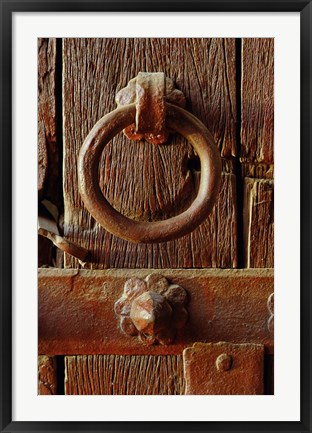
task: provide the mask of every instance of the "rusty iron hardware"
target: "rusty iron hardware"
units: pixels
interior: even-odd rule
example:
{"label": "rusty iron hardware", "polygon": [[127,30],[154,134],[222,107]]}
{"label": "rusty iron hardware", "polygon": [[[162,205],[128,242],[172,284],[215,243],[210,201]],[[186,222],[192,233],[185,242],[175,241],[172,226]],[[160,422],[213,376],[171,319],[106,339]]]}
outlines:
{"label": "rusty iron hardware", "polygon": [[171,344],[175,338],[177,330],[183,328],[188,319],[188,313],[186,309],[187,297],[187,291],[179,285],[175,284],[170,284],[166,278],[158,274],[150,274],[144,280],[136,277],[128,279],[125,283],[122,296],[118,299],[114,306],[115,313],[120,317],[120,327],[123,332],[131,336],[138,336],[143,343],[150,345],[158,342],[163,345]]}
{"label": "rusty iron hardware", "polygon": [[230,370],[232,366],[233,360],[231,356],[225,353],[223,353],[217,357],[216,362],[216,367],[218,371],[222,372]]}
{"label": "rusty iron hardware", "polygon": [[183,351],[183,355],[184,375],[186,386],[185,394],[190,395],[256,395],[263,394],[263,375],[264,353],[264,346],[260,344],[234,344],[227,342],[220,342],[216,343],[196,343],[192,346],[187,348]]}
{"label": "rusty iron hardware", "polygon": [[185,96],[181,91],[175,88],[173,80],[165,76],[164,73],[151,73],[139,72],[138,76],[129,81],[128,85],[116,94],[116,100],[117,106],[122,106],[137,102],[135,123],[125,128],[123,132],[129,139],[136,140],[140,140],[144,139],[153,144],[164,144],[167,140],[171,131],[165,126],[165,118],[166,102],[176,105],[184,109],[186,103]]}
{"label": "rusty iron hardware", "polygon": [[56,219],[56,212],[53,216],[51,212],[51,207],[48,209],[46,204],[42,202],[42,206],[39,207],[38,226],[38,235],[45,237],[51,241],[56,247],[78,259],[82,265],[83,264],[88,261],[89,251],[82,247],[77,245],[60,235]]}
{"label": "rusty iron hardware", "polygon": [[[221,160],[219,152],[212,136],[206,127],[194,116],[180,107],[164,101],[165,97],[164,87],[167,82],[162,74],[155,74],[139,73],[136,82],[136,102],[134,103],[127,92],[121,92],[117,98],[119,105],[117,109],[106,115],[97,122],[88,135],[81,148],[78,161],[78,180],[80,195],[88,211],[104,229],[121,238],[136,243],[142,243],[165,242],[185,235],[192,231],[205,220],[211,211],[218,195],[221,175]],[[118,212],[111,206],[103,195],[98,182],[98,171],[101,154],[107,143],[118,133],[135,122],[140,134],[151,134],[157,138],[165,137],[169,130],[176,131],[186,138],[192,145],[200,160],[201,168],[201,174],[199,188],[197,196],[189,208],[180,214],[164,221],[147,222],[131,220]],[[179,94],[172,99],[183,99]]]}
{"label": "rusty iron hardware", "polygon": [[274,331],[274,293],[271,293],[269,297],[268,298],[267,304],[268,310],[270,315],[268,321],[268,329],[273,335]]}
{"label": "rusty iron hardware", "polygon": [[[260,343],[265,346],[266,354],[274,354],[274,337],[267,327],[268,316],[267,301],[274,288],[273,269],[196,269],[167,269],[165,275],[170,282],[183,287],[188,293],[187,309],[189,318],[183,329],[178,329],[173,343],[169,345],[156,344],[152,345],[142,344],[139,338],[133,338],[121,331],[113,307],[127,280],[135,277],[143,281],[150,274],[158,274],[163,271],[140,269],[119,269],[97,270],[44,268],[38,270],[38,292],[39,354],[60,355],[71,353],[88,354],[146,355],[161,355],[182,354],[183,349],[199,341],[207,341],[211,342],[226,341],[234,343]],[[224,349],[214,357],[214,362],[220,353],[232,354]]]}

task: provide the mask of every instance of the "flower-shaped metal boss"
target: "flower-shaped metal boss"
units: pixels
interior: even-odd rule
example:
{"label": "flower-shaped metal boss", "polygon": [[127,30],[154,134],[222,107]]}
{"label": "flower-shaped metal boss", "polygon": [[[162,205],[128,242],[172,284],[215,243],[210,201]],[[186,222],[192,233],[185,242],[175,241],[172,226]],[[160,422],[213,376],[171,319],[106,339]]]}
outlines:
{"label": "flower-shaped metal boss", "polygon": [[123,332],[132,336],[138,336],[143,343],[150,344],[159,343],[164,345],[172,343],[176,335],[177,330],[183,327],[187,321],[188,317],[188,313],[185,307],[187,302],[187,293],[185,289],[176,284],[170,284],[166,278],[158,274],[151,274],[143,280],[138,278],[132,278],[126,281],[122,295],[117,301],[114,306],[115,312],[120,318],[120,326]]}

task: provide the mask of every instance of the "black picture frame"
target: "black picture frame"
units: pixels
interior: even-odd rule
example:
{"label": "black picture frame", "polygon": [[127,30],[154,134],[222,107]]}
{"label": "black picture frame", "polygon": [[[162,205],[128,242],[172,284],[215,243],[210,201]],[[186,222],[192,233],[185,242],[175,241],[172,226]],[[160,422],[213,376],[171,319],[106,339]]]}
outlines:
{"label": "black picture frame", "polygon": [[[213,1],[167,0],[149,1],[139,0],[129,1],[121,0],[66,1],[58,0],[52,1],[24,0],[18,1],[0,0],[1,10],[1,91],[0,99],[1,109],[1,143],[0,150],[1,196],[0,207],[1,211],[0,230],[1,247],[0,254],[0,270],[1,286],[0,297],[1,319],[1,385],[0,394],[1,416],[1,432],[66,432],[75,431],[94,432],[103,431],[107,432],[174,431],[186,432],[191,431],[239,431],[258,432],[293,431],[312,432],[311,413],[311,297],[310,293],[311,281],[311,234],[310,230],[311,212],[311,178],[310,174],[311,162],[311,95],[312,7],[311,0],[217,0]],[[301,283],[301,422],[16,422],[12,421],[12,260],[12,89],[12,13],[17,12],[95,12],[97,11],[129,12],[133,11],[152,12],[192,12],[196,11],[225,12],[300,12],[301,98],[301,158],[300,162],[301,178],[301,238],[301,265],[300,269]],[[289,341],[289,351],[293,342]]]}

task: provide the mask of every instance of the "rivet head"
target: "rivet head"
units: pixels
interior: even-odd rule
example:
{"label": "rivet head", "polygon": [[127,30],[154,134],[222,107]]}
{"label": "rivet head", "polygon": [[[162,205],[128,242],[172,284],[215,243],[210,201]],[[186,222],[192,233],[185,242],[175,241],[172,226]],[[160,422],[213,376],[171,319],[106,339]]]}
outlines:
{"label": "rivet head", "polygon": [[155,344],[159,343],[165,345],[171,344],[174,340],[178,331],[184,327],[188,319],[188,313],[186,306],[188,299],[188,295],[185,289],[179,285],[170,283],[164,276],[154,273],[148,276],[143,280],[135,277],[128,279],[125,283],[123,292],[120,298],[114,303],[114,310],[120,321],[120,328],[126,334],[133,336],[138,336],[141,341],[145,344]]}
{"label": "rivet head", "polygon": [[217,357],[216,362],[216,366],[217,370],[222,372],[230,370],[232,366],[232,357],[226,354],[227,353],[223,353]]}
{"label": "rivet head", "polygon": [[134,300],[131,307],[130,318],[138,331],[151,336],[155,335],[164,329],[169,325],[172,314],[172,308],[163,296],[154,292],[145,292]]}

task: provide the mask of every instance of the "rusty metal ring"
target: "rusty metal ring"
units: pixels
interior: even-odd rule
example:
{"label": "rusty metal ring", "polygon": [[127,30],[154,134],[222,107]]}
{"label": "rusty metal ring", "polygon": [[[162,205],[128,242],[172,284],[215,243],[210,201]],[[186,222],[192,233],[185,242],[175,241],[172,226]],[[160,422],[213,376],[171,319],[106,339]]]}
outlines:
{"label": "rusty metal ring", "polygon": [[201,174],[198,194],[189,208],[180,214],[166,220],[151,222],[145,222],[132,220],[124,216],[112,207],[103,195],[99,186],[98,175],[98,169],[101,154],[106,144],[119,132],[135,121],[136,107],[134,103],[120,107],[106,115],[97,122],[86,138],[80,151],[78,163],[78,177],[79,189],[83,202],[90,213],[104,229],[121,238],[136,243],[147,243],[168,241],[187,234],[196,228],[209,214],[218,195],[221,175],[221,161],[219,152],[209,131],[194,115],[172,104],[166,103],[166,122],[168,127],[181,134],[191,143],[199,157],[201,166]]}

